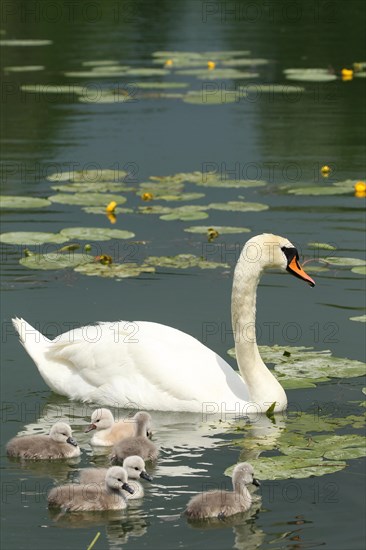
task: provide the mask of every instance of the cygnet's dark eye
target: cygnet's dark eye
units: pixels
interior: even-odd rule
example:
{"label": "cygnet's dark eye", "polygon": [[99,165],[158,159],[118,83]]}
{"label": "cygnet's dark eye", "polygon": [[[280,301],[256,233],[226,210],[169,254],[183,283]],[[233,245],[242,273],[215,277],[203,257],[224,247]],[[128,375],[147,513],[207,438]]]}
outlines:
{"label": "cygnet's dark eye", "polygon": [[123,481],[119,478],[118,477],[118,481],[122,482]]}
{"label": "cygnet's dark eye", "polygon": [[99,419],[95,421],[96,423],[100,422],[100,419]]}
{"label": "cygnet's dark eye", "polygon": [[135,467],[135,470],[138,471],[140,469],[137,467]]}

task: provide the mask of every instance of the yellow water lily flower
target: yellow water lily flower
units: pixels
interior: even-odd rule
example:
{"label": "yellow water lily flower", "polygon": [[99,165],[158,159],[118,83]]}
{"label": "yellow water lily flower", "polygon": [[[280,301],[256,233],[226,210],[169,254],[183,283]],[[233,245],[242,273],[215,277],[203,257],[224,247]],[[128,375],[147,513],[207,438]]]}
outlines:
{"label": "yellow water lily flower", "polygon": [[141,195],[141,199],[145,201],[150,201],[154,199],[153,194],[149,192],[146,192]]}
{"label": "yellow water lily flower", "polygon": [[366,197],[366,183],[362,181],[358,181],[354,186],[355,194],[355,196],[359,198],[362,198]]}
{"label": "yellow water lily flower", "polygon": [[117,202],[113,201],[112,201],[107,205],[106,210],[106,212],[112,212],[110,213],[114,212],[115,209],[117,205]]}
{"label": "yellow water lily flower", "polygon": [[320,170],[322,175],[325,177],[326,177],[330,174],[331,170],[331,168],[327,165],[323,165],[325,166],[322,166]]}
{"label": "yellow water lily flower", "polygon": [[95,260],[103,265],[109,265],[113,263],[113,260],[111,256],[110,255],[102,254],[104,255],[95,256]]}
{"label": "yellow water lily flower", "polygon": [[349,77],[349,76],[353,77],[354,70],[350,69],[343,68],[341,72],[342,77]]}
{"label": "yellow water lily flower", "polygon": [[171,59],[167,59],[164,64],[165,67],[172,67],[173,65],[173,60]]}
{"label": "yellow water lily flower", "polygon": [[208,61],[207,64],[208,69],[211,70],[215,69],[216,65],[216,63],[212,61]]}

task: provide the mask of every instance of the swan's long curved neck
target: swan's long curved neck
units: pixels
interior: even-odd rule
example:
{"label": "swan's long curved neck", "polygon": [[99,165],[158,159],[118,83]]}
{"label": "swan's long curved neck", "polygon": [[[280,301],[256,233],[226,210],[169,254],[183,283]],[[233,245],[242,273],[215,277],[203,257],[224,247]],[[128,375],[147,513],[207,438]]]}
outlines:
{"label": "swan's long curved neck", "polygon": [[237,361],[242,376],[248,387],[254,412],[258,411],[265,412],[273,402],[277,403],[275,410],[282,410],[286,407],[287,401],[286,395],[282,387],[268,369],[262,360],[257,346],[255,325],[256,321],[256,297],[258,284],[263,271],[258,262],[246,259],[244,248],[235,270],[232,294],[232,321]]}

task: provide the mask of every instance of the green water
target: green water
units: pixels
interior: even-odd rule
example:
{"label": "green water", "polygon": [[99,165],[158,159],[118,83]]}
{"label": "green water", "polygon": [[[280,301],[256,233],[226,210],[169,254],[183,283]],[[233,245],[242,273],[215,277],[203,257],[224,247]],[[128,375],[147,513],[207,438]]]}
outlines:
{"label": "green water", "polygon": [[[156,428],[154,440],[163,449],[143,502],[133,504],[124,516],[54,516],[47,511],[46,494],[55,481],[64,482],[75,465],[21,464],[7,460],[3,444],[22,430],[47,429],[56,418],[69,418],[84,451],[79,465],[106,464],[104,456],[94,456],[83,429],[92,409],[52,394],[19,344],[9,321],[18,314],[51,336],[67,330],[71,324],[81,325],[98,320],[137,319],[162,322],[192,334],[225,358],[233,343],[230,331],[230,296],[233,264],[247,235],[226,235],[209,244],[203,236],[182,231],[190,225],[229,225],[250,227],[248,237],[265,231],[287,236],[308,260],[328,255],[325,251],[311,252],[306,246],[309,241],[334,243],[337,256],[363,258],[365,246],[363,200],[350,195],[317,197],[280,194],[280,184],[325,185],[318,169],[325,164],[332,166],[331,180],[364,179],[364,79],[305,84],[308,92],[297,98],[260,95],[256,101],[244,100],[226,105],[189,105],[178,99],[153,98],[113,104],[82,104],[69,95],[34,95],[19,91],[22,84],[55,84],[92,85],[92,80],[64,77],[64,71],[81,71],[83,61],[111,59],[135,67],[150,66],[153,51],[184,51],[251,50],[251,57],[270,59],[270,64],[250,68],[261,76],[252,83],[285,83],[283,69],[294,67],[330,67],[337,71],[364,59],[364,2],[201,2],[197,1],[75,2],[72,13],[68,2],[25,1],[4,3],[1,39],[52,39],[50,46],[1,47],[1,66],[44,65],[40,72],[2,72],[2,194],[46,197],[54,193],[46,175],[65,169],[122,168],[132,172],[134,186],[150,177],[212,168],[234,172],[230,177],[259,178],[269,182],[265,188],[243,189],[198,188],[188,183],[187,191],[206,193],[195,205],[244,199],[269,205],[264,212],[209,211],[209,219],[190,222],[170,221],[136,213],[119,215],[113,227],[105,216],[89,215],[76,206],[54,204],[42,210],[7,210],[2,213],[2,231],[59,231],[65,227],[90,226],[131,230],[143,244],[133,244],[133,260],[140,263],[148,256],[190,253],[231,264],[230,270],[164,270],[121,281],[83,276],[73,271],[33,271],[19,265],[22,246],[2,245],[2,342],[1,379],[3,414],[1,425],[2,449],[2,549],[85,549],[98,531],[102,534],[93,548],[193,548],[284,549],[329,547],[333,550],[357,550],[364,547],[364,459],[349,460],[344,471],[316,478],[262,482],[260,511],[239,521],[214,527],[190,527],[180,515],[189,497],[214,482],[220,487],[229,482],[222,472],[240,459],[234,440],[244,438],[241,458],[247,458],[244,435],[215,420],[206,422],[199,415],[152,413]],[[312,290],[296,280],[276,273],[265,276],[259,289],[258,310],[259,343],[264,344],[302,345],[331,350],[335,356],[364,360],[364,325],[348,318],[364,314],[364,277],[341,268],[313,275],[318,285]],[[315,388],[288,391],[290,415],[296,410],[314,413],[314,432],[318,415],[362,415],[362,378],[334,379]],[[97,251],[122,262],[131,251],[126,241],[96,242]],[[264,429],[274,443],[287,418],[280,418],[275,426],[265,420],[255,425],[254,434]],[[133,86],[138,79],[111,78],[93,82],[104,87]],[[179,77],[193,89],[200,89],[201,82],[192,77]],[[131,209],[143,204],[139,197],[126,193]],[[227,81],[224,89],[233,89],[235,82]]]}

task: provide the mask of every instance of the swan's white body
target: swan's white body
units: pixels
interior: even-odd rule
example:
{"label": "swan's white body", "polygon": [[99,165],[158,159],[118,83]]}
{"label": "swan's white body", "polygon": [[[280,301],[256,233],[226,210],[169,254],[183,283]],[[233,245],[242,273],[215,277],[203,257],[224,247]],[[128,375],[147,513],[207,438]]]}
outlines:
{"label": "swan's white body", "polygon": [[296,251],[289,240],[265,234],[250,239],[243,249],[235,269],[232,298],[232,316],[237,358],[242,377],[222,358],[191,336],[171,327],[151,322],[105,322],[69,331],[52,341],[46,338],[24,320],[15,318],[13,322],[23,345],[36,364],[43,379],[53,391],[73,399],[119,407],[124,407],[141,409],[243,414],[265,412],[272,403],[276,401],[276,410],[283,410],[287,404],[286,393],[261,360],[254,335],[255,319],[256,291],[261,273],[267,267],[288,268],[286,257],[282,251],[283,246]]}

